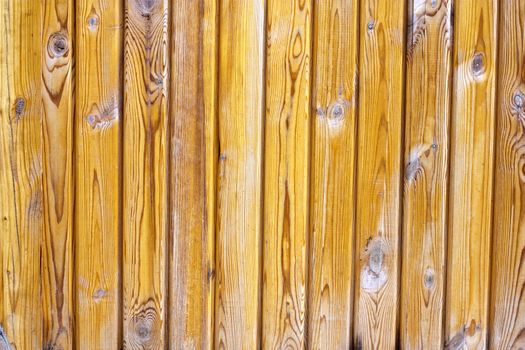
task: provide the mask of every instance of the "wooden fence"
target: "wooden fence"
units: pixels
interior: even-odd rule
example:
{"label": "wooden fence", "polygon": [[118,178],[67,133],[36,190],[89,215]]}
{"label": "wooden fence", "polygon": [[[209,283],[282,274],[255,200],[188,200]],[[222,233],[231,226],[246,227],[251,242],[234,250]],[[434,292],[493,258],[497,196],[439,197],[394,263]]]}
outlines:
{"label": "wooden fence", "polygon": [[525,349],[525,0],[0,0],[0,349],[350,349],[485,349]]}

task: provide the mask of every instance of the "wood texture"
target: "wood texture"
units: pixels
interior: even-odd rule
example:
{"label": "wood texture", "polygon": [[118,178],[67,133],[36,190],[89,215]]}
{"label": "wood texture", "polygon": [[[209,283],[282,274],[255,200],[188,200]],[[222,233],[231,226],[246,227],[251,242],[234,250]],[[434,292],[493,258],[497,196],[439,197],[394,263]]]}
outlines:
{"label": "wood texture", "polygon": [[215,279],[214,252],[215,230],[215,196],[218,153],[216,115],[217,99],[217,0],[197,1],[196,0],[172,2],[173,29],[171,57],[171,99],[170,122],[171,126],[170,187],[170,277],[169,338],[171,344],[179,344],[182,349],[213,349],[214,283]]}
{"label": "wood texture", "polygon": [[262,224],[262,155],[264,98],[265,26],[265,0],[250,0],[241,3],[235,0],[222,0],[219,4],[220,38],[219,49],[219,84],[218,107],[219,157],[217,207],[216,276],[216,288],[214,346],[219,349],[256,349],[260,339],[260,303]]}
{"label": "wood texture", "polygon": [[358,152],[357,175],[357,191],[355,301],[355,346],[367,349],[392,349],[396,346],[398,322],[397,318],[399,293],[399,249],[401,221],[402,132],[403,122],[404,86],[405,2],[389,2],[370,0],[362,0],[360,6],[360,55]]}
{"label": "wood texture", "polygon": [[168,0],[127,0],[125,10],[124,82],[123,176],[125,180],[123,186],[123,312],[124,349],[165,349],[167,342],[167,282],[168,176],[168,72],[169,53],[168,48]]}
{"label": "wood texture", "polygon": [[42,133],[43,137],[44,221],[45,232],[42,265],[44,317],[44,347],[68,349],[73,347],[74,335],[73,236],[73,204],[74,194],[73,171],[74,96],[74,46],[74,9],[72,0],[51,0],[45,2],[42,35],[42,91],[43,113]]}
{"label": "wood texture", "polygon": [[0,61],[0,187],[0,210],[2,239],[0,245],[1,269],[0,286],[2,286],[0,301],[1,346],[5,348],[20,349],[40,349],[43,345],[43,309],[41,299],[41,266],[44,224],[43,209],[44,201],[43,194],[42,123],[43,107],[40,95],[42,83],[42,61],[41,50],[43,11],[41,2],[8,0],[0,4]]}
{"label": "wood texture", "polygon": [[476,349],[485,348],[487,344],[490,252],[491,239],[493,168],[495,114],[496,52],[497,7],[498,1],[491,0],[481,1],[459,1],[455,2],[454,67],[454,86],[451,133],[450,196],[449,202],[447,280],[445,339],[449,348],[461,348]]}
{"label": "wood texture", "polygon": [[122,36],[123,30],[121,1],[105,0],[76,0],[76,52],[75,159],[75,279],[76,293],[75,340],[77,349],[119,349],[122,343],[120,273],[121,269],[120,240],[120,206],[121,189],[119,180],[121,176],[120,156],[121,128]]}
{"label": "wood texture", "polygon": [[523,215],[525,200],[523,169],[523,156],[525,141],[525,83],[524,78],[525,46],[525,30],[523,24],[525,20],[525,3],[521,1],[501,1],[499,30],[498,39],[499,43],[497,95],[497,116],[495,159],[495,195],[493,241],[491,303],[490,322],[490,349],[514,349],[525,348],[525,302],[522,297],[523,290],[525,283],[523,251],[525,247],[525,224]]}
{"label": "wood texture", "polygon": [[409,2],[407,44],[406,104],[404,166],[404,208],[402,262],[402,288],[400,310],[401,346],[406,349],[442,349],[444,344],[443,335],[443,319],[446,251],[446,222],[449,139],[449,130],[452,66],[452,1],[445,0],[441,1],[423,1]]}
{"label": "wood texture", "polygon": [[352,314],[354,251],[355,178],[356,154],[358,41],[358,1],[332,1],[316,0],[314,6],[314,55],[312,107],[315,112],[312,123],[311,143],[310,216],[308,298],[308,349],[351,349]]}
{"label": "wood texture", "polygon": [[263,253],[264,257],[262,295],[262,349],[304,349],[306,338],[306,298],[307,254],[309,186],[310,88],[312,2],[307,0],[284,1],[270,0],[268,4],[267,25],[266,115],[265,122],[265,164],[264,178]]}

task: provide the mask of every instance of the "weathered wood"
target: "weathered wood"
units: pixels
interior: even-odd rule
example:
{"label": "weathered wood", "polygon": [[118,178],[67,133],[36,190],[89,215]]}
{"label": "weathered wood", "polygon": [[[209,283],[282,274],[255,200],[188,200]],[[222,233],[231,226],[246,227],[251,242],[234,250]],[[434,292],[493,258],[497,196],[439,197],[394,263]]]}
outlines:
{"label": "weathered wood", "polygon": [[263,266],[262,325],[262,349],[305,349],[307,255],[309,184],[310,92],[312,0],[297,0],[291,1],[269,0],[267,17],[266,92],[264,196],[263,233],[264,240],[263,247],[264,262]]}
{"label": "weathered wood", "polygon": [[443,335],[443,322],[446,250],[446,222],[450,108],[452,52],[452,0],[430,1],[409,2],[408,25],[406,92],[404,200],[403,211],[404,215],[402,259],[402,282],[400,327],[401,347],[408,349],[442,349],[444,344]]}
{"label": "weathered wood", "polygon": [[510,0],[501,2],[498,40],[499,44],[499,52],[497,70],[497,103],[495,163],[495,197],[492,260],[492,278],[490,319],[491,323],[489,334],[491,349],[514,349],[525,348],[525,339],[523,335],[525,327],[525,302],[522,295],[525,283],[523,251],[525,247],[524,223],[525,195],[523,171],[523,155],[525,143],[525,29],[523,25],[525,21],[525,1]]}
{"label": "weathered wood", "polygon": [[0,248],[1,266],[0,325],[3,329],[1,343],[3,348],[24,349],[41,349],[43,336],[43,309],[41,299],[41,248],[44,235],[43,207],[42,122],[43,108],[40,96],[42,81],[42,62],[41,49],[43,14],[42,2],[36,1],[28,1],[6,0],[0,6],[0,172],[0,201],[1,238]]}
{"label": "weathered wood", "polygon": [[220,23],[218,109],[219,153],[217,208],[215,325],[214,346],[219,349],[256,349],[260,339],[260,287],[261,282],[262,178],[262,157],[264,94],[265,0],[249,0],[242,2],[235,0],[221,0],[219,6],[219,19]]}
{"label": "weathered wood", "polygon": [[168,36],[168,0],[127,0],[125,8],[124,75],[123,174],[123,274],[123,317],[124,347],[128,349],[164,349],[167,345],[167,275],[168,181],[168,69],[169,65]]}
{"label": "weathered wood", "polygon": [[314,8],[313,77],[312,108],[315,112],[312,123],[310,182],[310,217],[308,297],[308,349],[351,349],[353,296],[354,236],[356,145],[358,40],[358,1],[332,1],[316,0]]}
{"label": "weathered wood", "polygon": [[405,1],[386,1],[362,0],[360,4],[361,19],[360,23],[359,104],[357,183],[356,251],[355,296],[355,332],[354,336],[355,346],[367,349],[392,349],[396,346],[398,322],[397,318],[399,294],[399,247],[401,220],[402,131],[403,123],[404,87]]}
{"label": "weathered wood", "polygon": [[454,48],[454,89],[451,118],[450,185],[448,237],[445,337],[446,345],[450,348],[461,348],[476,349],[485,348],[487,344],[488,321],[489,275],[491,237],[494,135],[495,117],[496,50],[497,0],[481,0],[477,1],[455,1]]}
{"label": "weathered wood", "polygon": [[43,144],[44,214],[45,230],[42,266],[44,317],[44,348],[72,349],[74,340],[73,325],[74,314],[73,257],[73,203],[74,193],[73,170],[74,98],[74,72],[73,68],[74,50],[74,9],[72,0],[50,0],[45,2],[42,35],[42,86],[43,120],[42,126]]}
{"label": "weathered wood", "polygon": [[213,319],[215,268],[214,263],[216,170],[218,153],[216,117],[217,97],[217,0],[196,1],[187,0],[172,2],[173,26],[171,60],[171,96],[170,119],[171,131],[170,180],[170,232],[171,236],[170,251],[170,309],[169,320],[170,344],[178,344],[185,349],[213,349]]}
{"label": "weathered wood", "polygon": [[76,58],[75,155],[75,223],[74,227],[76,287],[75,341],[77,349],[115,349],[121,347],[121,315],[120,266],[121,262],[120,243],[120,222],[119,218],[121,189],[119,182],[121,176],[120,155],[121,102],[122,58],[122,0],[76,0]]}

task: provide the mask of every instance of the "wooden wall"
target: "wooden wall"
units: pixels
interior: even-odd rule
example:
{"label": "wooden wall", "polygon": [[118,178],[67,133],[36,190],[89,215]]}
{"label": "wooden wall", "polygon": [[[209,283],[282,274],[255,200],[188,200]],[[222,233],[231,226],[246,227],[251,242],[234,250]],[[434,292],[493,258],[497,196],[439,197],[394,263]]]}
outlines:
{"label": "wooden wall", "polygon": [[0,0],[0,349],[399,349],[525,349],[525,12],[523,0]]}

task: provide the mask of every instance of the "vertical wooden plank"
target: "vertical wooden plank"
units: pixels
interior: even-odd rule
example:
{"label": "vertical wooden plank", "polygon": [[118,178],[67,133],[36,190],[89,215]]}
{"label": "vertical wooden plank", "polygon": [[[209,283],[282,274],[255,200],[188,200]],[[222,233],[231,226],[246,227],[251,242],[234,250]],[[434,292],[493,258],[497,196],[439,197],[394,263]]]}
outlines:
{"label": "vertical wooden plank", "polygon": [[333,1],[316,0],[314,8],[314,35],[313,42],[314,64],[312,102],[316,112],[312,122],[310,200],[309,274],[307,291],[308,297],[308,349],[351,349],[352,314],[354,251],[355,174],[356,158],[358,38],[358,1],[337,0]]}
{"label": "vertical wooden plank", "polygon": [[444,344],[443,335],[443,324],[446,245],[446,223],[449,135],[450,98],[451,94],[452,38],[452,0],[409,1],[407,44],[406,111],[405,140],[404,211],[402,260],[401,327],[401,344],[404,349],[442,349]]}
{"label": "vertical wooden plank", "polygon": [[196,1],[195,0],[173,1],[172,17],[171,92],[170,123],[171,127],[170,174],[170,232],[171,236],[170,251],[170,291],[169,338],[173,348],[196,349],[212,349],[213,344],[214,260],[215,219],[215,190],[217,155],[216,109],[217,105],[217,0]]}
{"label": "vertical wooden plank", "polygon": [[119,145],[121,124],[122,36],[122,2],[118,0],[76,0],[76,73],[75,164],[75,216],[76,322],[75,340],[77,349],[115,349],[121,347],[120,302],[120,224],[119,220],[120,196],[119,174],[121,170]]}
{"label": "vertical wooden plank", "polygon": [[497,9],[498,0],[481,0],[479,1],[457,1],[455,5],[454,64],[454,87],[451,132],[451,151],[449,217],[445,338],[449,348],[463,348],[474,349],[485,348],[487,344],[488,320],[489,276],[492,208],[493,164],[495,113]]}
{"label": "vertical wooden plank", "polygon": [[497,107],[495,183],[494,197],[497,201],[494,210],[492,274],[491,303],[490,318],[491,322],[490,335],[490,349],[514,349],[525,348],[525,302],[522,297],[525,285],[524,262],[522,254],[525,247],[525,224],[523,215],[525,200],[523,169],[523,148],[525,144],[525,42],[525,1],[510,0],[501,2],[499,32],[498,37],[499,43],[497,95]]}
{"label": "vertical wooden plank", "polygon": [[312,0],[283,1],[279,0],[268,0],[267,24],[266,115],[265,121],[264,172],[263,256],[262,327],[262,349],[304,349],[306,340],[305,318],[306,314],[307,241],[308,223],[310,108],[311,27],[312,19]]}
{"label": "vertical wooden plank", "polygon": [[43,211],[42,131],[42,102],[40,95],[42,82],[41,75],[42,62],[41,49],[43,10],[41,2],[9,0],[0,5],[0,141],[0,211],[2,240],[0,246],[2,287],[0,301],[2,313],[0,317],[1,336],[0,347],[16,349],[42,349],[43,327],[43,314],[41,298],[41,245],[44,230]]}
{"label": "vertical wooden plank", "polygon": [[357,185],[356,251],[355,342],[355,346],[367,349],[392,349],[396,346],[398,322],[397,318],[399,282],[399,239],[401,220],[401,193],[400,189],[402,168],[402,129],[403,125],[404,83],[405,1],[394,1],[362,0],[360,9],[361,17],[360,25],[359,106]]}
{"label": "vertical wooden plank", "polygon": [[167,197],[167,187],[168,101],[167,97],[168,73],[168,0],[127,0],[125,10],[124,81],[123,189],[123,277],[124,347],[128,349],[165,349],[167,342],[166,336],[167,296],[167,230],[168,226]]}
{"label": "vertical wooden plank", "polygon": [[73,174],[74,88],[73,80],[74,36],[74,16],[72,0],[50,0],[45,2],[42,35],[42,91],[43,113],[42,133],[43,137],[44,211],[45,233],[43,242],[44,246],[42,264],[44,319],[44,348],[73,349],[74,288],[73,283],[73,195],[74,191]]}
{"label": "vertical wooden plank", "polygon": [[249,0],[242,2],[234,0],[222,0],[219,4],[220,29],[218,117],[219,147],[219,158],[217,208],[216,287],[214,344],[217,349],[253,349],[259,347],[260,335],[260,294],[261,272],[262,166],[264,90],[265,0]]}

